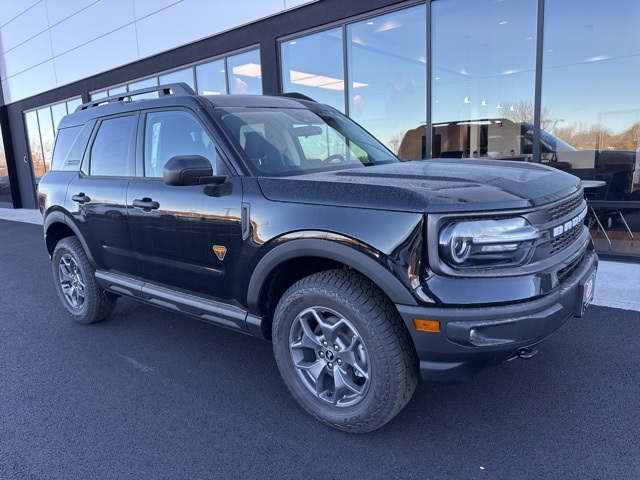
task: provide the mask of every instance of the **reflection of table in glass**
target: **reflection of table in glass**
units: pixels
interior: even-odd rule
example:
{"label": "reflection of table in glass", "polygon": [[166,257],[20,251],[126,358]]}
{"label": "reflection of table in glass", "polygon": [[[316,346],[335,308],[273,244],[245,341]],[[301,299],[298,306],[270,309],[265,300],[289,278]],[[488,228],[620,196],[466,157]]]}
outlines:
{"label": "reflection of table in glass", "polygon": [[[581,180],[581,184],[585,190],[598,188],[606,186],[606,182],[599,180]],[[612,243],[606,230],[600,220],[593,206],[591,204],[589,207],[594,218],[607,240],[610,247]],[[621,211],[618,210],[617,213],[624,224],[632,240],[634,240],[634,236]],[[611,224],[609,224],[609,228],[611,228]],[[611,220],[611,217],[608,219]]]}

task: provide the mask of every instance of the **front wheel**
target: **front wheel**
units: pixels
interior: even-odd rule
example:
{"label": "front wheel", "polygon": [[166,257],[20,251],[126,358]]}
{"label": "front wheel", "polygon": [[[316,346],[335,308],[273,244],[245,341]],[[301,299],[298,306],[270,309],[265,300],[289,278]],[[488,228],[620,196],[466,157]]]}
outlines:
{"label": "front wheel", "polygon": [[86,324],[106,319],[112,312],[115,307],[117,297],[112,294],[101,289],[95,278],[95,269],[89,260],[78,237],[72,236],[64,238],[56,245],[52,257],[52,263],[54,282],[59,296],[63,304],[76,322]]}
{"label": "front wheel", "polygon": [[275,312],[273,330],[273,344],[276,361],[283,379],[294,397],[307,412],[329,426],[354,433],[368,432],[377,429],[393,418],[409,402],[417,383],[417,358],[408,333],[393,304],[375,285],[356,273],[338,270],[332,270],[312,275],[294,284],[282,297]]}

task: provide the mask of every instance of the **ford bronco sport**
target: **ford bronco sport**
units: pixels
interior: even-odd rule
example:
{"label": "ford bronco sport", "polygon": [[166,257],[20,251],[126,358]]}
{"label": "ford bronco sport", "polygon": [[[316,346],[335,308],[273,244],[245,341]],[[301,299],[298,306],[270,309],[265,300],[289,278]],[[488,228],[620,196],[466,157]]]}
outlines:
{"label": "ford bronco sport", "polygon": [[[62,303],[76,322],[90,323],[108,318],[121,295],[271,341],[279,370],[291,394],[308,413],[332,427],[353,432],[373,431],[392,419],[410,400],[418,381],[463,382],[481,369],[518,357],[532,357],[536,346],[572,317],[580,317],[592,297],[597,260],[584,220],[587,210],[580,181],[572,175],[535,163],[462,159],[401,162],[376,139],[335,109],[298,96],[198,96],[185,84],[174,84],[123,94],[83,105],[60,122],[51,168],[39,184],[38,200],[44,219],[45,244],[52,260],[54,282]],[[158,98],[136,100],[139,94]]]}

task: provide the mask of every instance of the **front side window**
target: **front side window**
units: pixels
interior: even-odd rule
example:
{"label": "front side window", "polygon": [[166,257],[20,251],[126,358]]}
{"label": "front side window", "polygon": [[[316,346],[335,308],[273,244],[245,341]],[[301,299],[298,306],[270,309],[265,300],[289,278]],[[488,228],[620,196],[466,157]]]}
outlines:
{"label": "front side window", "polygon": [[199,155],[209,160],[213,167],[213,173],[216,174],[216,153],[214,144],[210,136],[201,125],[191,114],[181,111],[165,111],[150,113],[146,115],[144,157],[145,177],[162,178],[164,165],[173,157],[178,156]]}
{"label": "front side window", "polygon": [[271,176],[291,175],[348,168],[361,167],[394,162],[399,160],[378,141],[359,126],[343,115],[334,111],[312,111],[304,109],[273,108],[264,109],[217,108],[213,112],[221,121],[222,126],[244,155],[250,169],[256,174]]}
{"label": "front side window", "polygon": [[105,120],[101,123],[97,134],[91,149],[90,166],[89,173],[95,176],[133,176],[134,171],[133,164],[130,157],[130,142],[133,129],[134,116],[125,116]]}

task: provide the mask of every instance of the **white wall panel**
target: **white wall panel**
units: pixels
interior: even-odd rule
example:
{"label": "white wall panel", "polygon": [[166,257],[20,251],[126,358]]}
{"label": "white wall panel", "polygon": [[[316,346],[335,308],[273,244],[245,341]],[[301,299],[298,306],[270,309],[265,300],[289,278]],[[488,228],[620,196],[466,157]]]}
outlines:
{"label": "white wall panel", "polygon": [[34,95],[34,92],[43,92],[52,89],[56,87],[56,79],[53,61],[51,60],[46,62],[14,76],[10,77],[2,82],[5,103],[9,104],[15,101]]}
{"label": "white wall panel", "polygon": [[90,76],[137,60],[136,35],[135,26],[131,24],[118,30],[72,50],[64,54],[55,57],[55,66],[59,85],[70,83],[78,79]]}
{"label": "white wall panel", "polygon": [[[313,3],[308,0],[44,0],[0,0],[0,75],[6,103],[13,102],[152,55],[214,35],[306,3]],[[247,46],[255,43],[253,39],[247,38]]]}
{"label": "white wall panel", "polygon": [[312,2],[318,0],[285,0],[285,9],[289,9],[298,7],[298,6],[310,3],[314,3]]}
{"label": "white wall panel", "polygon": [[[138,43],[141,57],[146,57],[200,39],[204,38],[282,11],[284,6],[283,0],[239,0],[232,2],[204,2],[200,0],[185,0],[181,2],[147,17],[137,22],[138,34]],[[248,39],[248,44],[253,43]]]}
{"label": "white wall panel", "polygon": [[91,5],[98,2],[100,0],[44,0],[46,3],[50,27],[77,13]]}
{"label": "white wall panel", "polygon": [[[62,54],[134,22],[133,7],[132,0],[101,0],[78,13],[57,24],[51,28],[51,37],[54,57]],[[94,54],[102,54],[102,51],[95,51]]]}
{"label": "white wall panel", "polygon": [[44,0],[0,28],[0,39],[3,51],[6,52],[11,49],[48,29],[49,25]]}
{"label": "white wall panel", "polygon": [[134,11],[136,20],[143,18],[154,13],[170,6],[174,4],[182,2],[184,0],[133,0]]}
{"label": "white wall panel", "polygon": [[51,59],[51,45],[48,30],[5,53],[4,60],[0,66],[0,73],[2,78],[5,78],[16,75],[37,65]]}
{"label": "white wall panel", "polygon": [[16,17],[30,8],[37,3],[43,0],[23,0],[19,1],[13,0],[4,0],[0,8],[0,27],[12,20]]}

